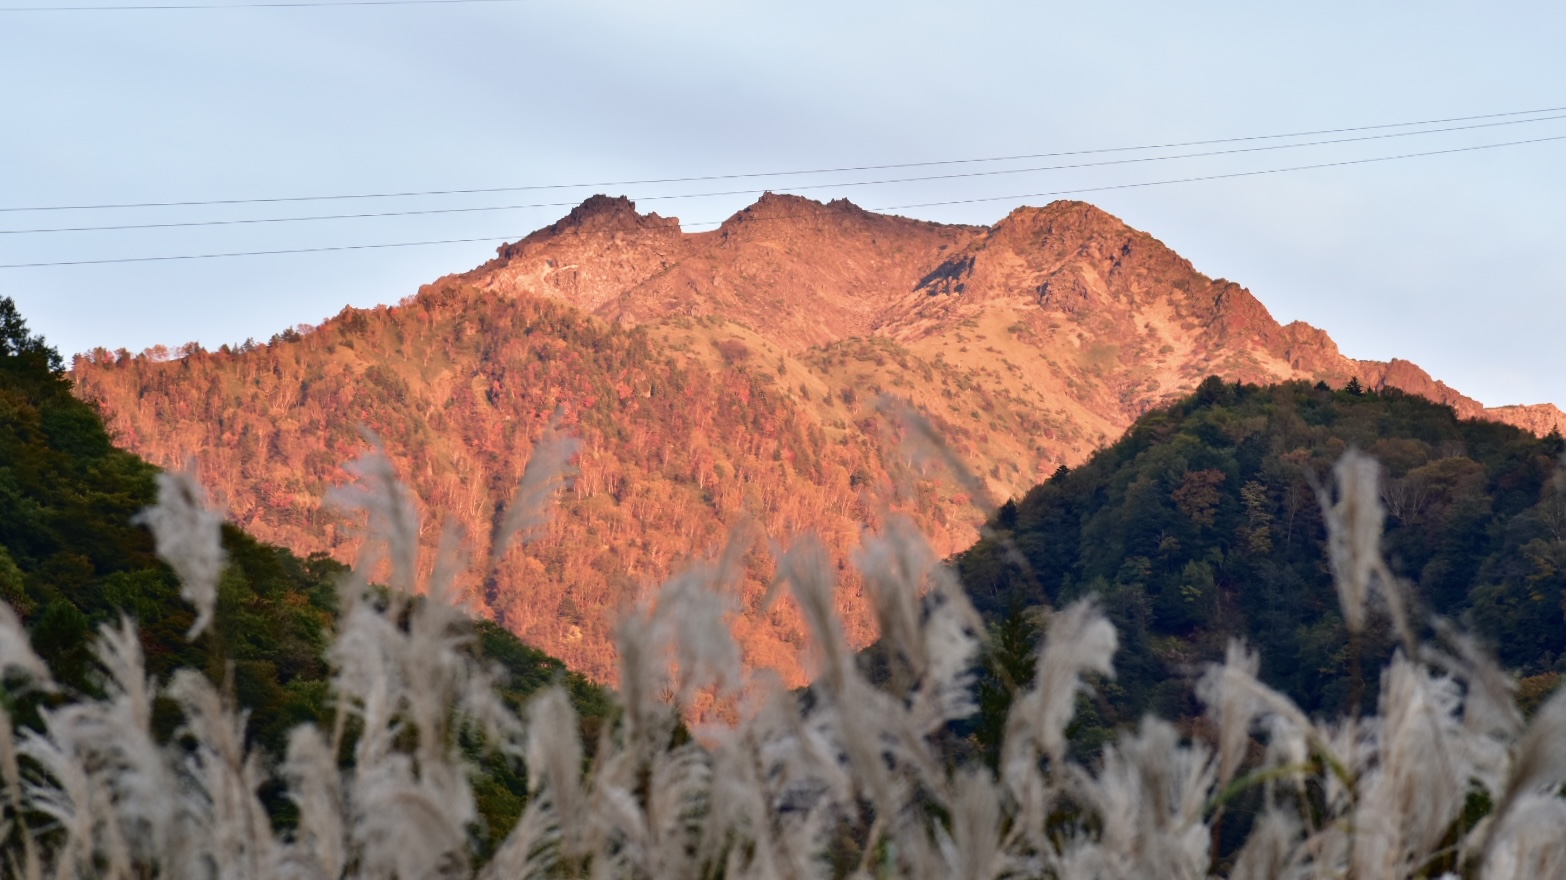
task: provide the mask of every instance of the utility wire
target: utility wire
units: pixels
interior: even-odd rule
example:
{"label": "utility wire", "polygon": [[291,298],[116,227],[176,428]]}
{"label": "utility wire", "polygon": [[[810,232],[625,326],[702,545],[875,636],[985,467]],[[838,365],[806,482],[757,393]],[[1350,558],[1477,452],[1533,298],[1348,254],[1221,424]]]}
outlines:
{"label": "utility wire", "polygon": [[[1413,131],[1403,131],[1293,144],[1276,144],[1164,156],[1148,156],[1026,168],[1009,168],[985,171],[967,171],[911,177],[809,184],[781,188],[776,192],[802,192],[826,189],[986,177],[1122,165],[1256,153],[1411,137],[1565,119],[1562,115]],[[74,232],[102,232],[138,229],[178,229],[213,226],[238,226],[262,223],[293,223],[321,220],[357,220],[382,217],[410,217],[434,214],[467,214],[497,211],[518,211],[529,208],[566,208],[575,206],[577,202],[542,202],[529,205],[495,205],[455,208],[427,208],[404,211],[373,211],[354,214],[323,214],[301,217],[259,217],[230,220],[187,220],[162,223],[124,223],[96,226],[62,226],[27,229],[0,229],[0,235],[25,235]],[[758,195],[766,190],[747,189],[657,196],[637,196],[638,202]]]}
{"label": "utility wire", "polygon": [[[981,203],[1015,199],[1048,197],[1238,178],[1394,161],[1414,158],[1462,153],[1541,143],[1566,141],[1566,135],[1385,156],[1231,173],[1015,195],[927,202],[865,209],[875,213],[914,208]],[[525,236],[512,235],[480,238],[453,239],[220,253],[112,258],[8,264],[0,264],[0,269],[11,269],[174,261],[409,247],[462,243],[512,241]],[[807,215],[798,213],[762,218],[753,218],[746,222],[790,219]],[[723,224],[724,220],[692,222],[691,226]],[[571,234],[586,234],[579,229]]]}
{"label": "utility wire", "polygon": [[[1319,130],[1154,144],[975,158],[964,158],[918,162],[861,165],[810,169],[593,182],[436,190],[199,200],[0,207],[1,213],[211,206],[480,194],[632,186],[813,175],[1028,160],[1190,147],[1319,136],[1546,114],[1566,111],[1566,106],[1526,110]],[[1518,120],[1524,122],[1543,120]]]}
{"label": "utility wire", "polygon": [[531,2],[531,0],[298,0],[298,2],[258,2],[179,4],[95,5],[0,7],[0,13],[82,12],[93,11],[153,11],[287,8],[402,6],[433,6],[466,4]]}
{"label": "utility wire", "polygon": [[924,207],[960,205],[1019,199],[1059,196],[1228,179],[1360,165],[1423,157],[1472,152],[1507,147],[1552,142],[1566,141],[1566,135],[1530,139],[1376,157],[1240,172],[1235,172],[1125,184],[1109,185],[1058,191],[928,202],[880,207],[872,210],[883,212]]}

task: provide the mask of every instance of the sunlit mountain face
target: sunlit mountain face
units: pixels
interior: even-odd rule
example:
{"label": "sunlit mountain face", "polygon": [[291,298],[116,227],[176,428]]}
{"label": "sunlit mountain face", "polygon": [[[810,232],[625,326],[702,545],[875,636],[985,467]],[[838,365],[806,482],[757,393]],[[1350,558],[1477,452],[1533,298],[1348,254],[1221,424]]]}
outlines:
{"label": "sunlit mountain face", "polygon": [[[767,195],[711,232],[683,233],[676,219],[638,213],[630,201],[597,196],[472,271],[439,279],[395,306],[345,311],[318,327],[287,331],[260,345],[120,359],[102,350],[74,361],[76,392],[99,405],[118,443],[164,466],[197,456],[203,477],[237,523],[262,540],[351,560],[361,543],[358,524],[320,502],[374,437],[383,443],[425,508],[427,565],[449,521],[469,555],[486,559],[494,526],[538,439],[553,425],[581,439],[576,478],[552,521],[527,545],[466,586],[474,608],[601,682],[615,678],[611,639],[616,614],[697,553],[713,557],[740,540],[733,612],[748,664],[804,681],[795,657],[806,633],[792,606],[768,602],[772,546],[817,533],[840,570],[837,606],[851,641],[863,645],[876,629],[852,559],[862,531],[899,512],[913,518],[942,556],[970,546],[990,509],[1117,439],[1140,414],[1191,392],[1208,375],[1250,383],[1302,380],[1404,390],[1453,407],[1460,416],[1502,420],[1545,435],[1564,421],[1554,405],[1486,409],[1409,363],[1347,359],[1323,331],[1299,322],[1281,326],[1245,287],[1204,275],[1153,237],[1079,201],[1016,210],[990,227],[942,225],[867,212],[851,204]],[[977,480],[964,483],[916,447],[888,400],[910,403]]]}

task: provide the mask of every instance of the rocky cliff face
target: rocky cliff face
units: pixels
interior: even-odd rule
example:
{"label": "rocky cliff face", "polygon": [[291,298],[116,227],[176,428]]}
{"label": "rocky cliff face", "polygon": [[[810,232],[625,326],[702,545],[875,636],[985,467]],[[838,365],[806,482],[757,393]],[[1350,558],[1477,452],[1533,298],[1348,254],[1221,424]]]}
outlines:
{"label": "rocky cliff face", "polygon": [[[684,234],[676,219],[638,213],[628,200],[594,196],[555,224],[505,247],[484,267],[436,281],[396,307],[346,311],[316,330],[249,351],[197,354],[179,361],[78,359],[74,373],[80,394],[99,403],[122,443],[156,462],[173,465],[193,451],[235,519],[258,536],[302,551],[351,556],[359,540],[351,525],[318,507],[325,488],[345,478],[339,466],[363,449],[359,424],[380,434],[429,508],[455,517],[475,554],[544,424],[556,413],[585,440],[580,479],[545,538],[513,558],[488,592],[473,584],[475,602],[533,642],[602,680],[613,676],[608,636],[614,612],[682,562],[682,554],[720,546],[731,527],[747,522],[757,547],[807,531],[822,533],[844,576],[838,607],[855,638],[868,638],[870,616],[850,561],[861,526],[899,508],[915,516],[945,554],[968,544],[985,511],[941,473],[907,466],[900,429],[873,406],[882,394],[907,399],[924,412],[996,500],[1015,495],[1114,438],[1144,411],[1192,390],[1207,375],[1251,383],[1298,379],[1402,390],[1538,433],[1560,429],[1564,416],[1552,405],[1486,409],[1406,361],[1374,362],[1346,358],[1322,330],[1297,322],[1282,327],[1243,286],[1203,275],[1158,240],[1083,202],[1018,209],[991,227],[950,226],[874,214],[849,204],[768,195],[709,233]],[[759,549],[752,553],[735,601],[750,662],[800,680],[791,658],[803,631],[788,609],[762,605],[769,562]]]}

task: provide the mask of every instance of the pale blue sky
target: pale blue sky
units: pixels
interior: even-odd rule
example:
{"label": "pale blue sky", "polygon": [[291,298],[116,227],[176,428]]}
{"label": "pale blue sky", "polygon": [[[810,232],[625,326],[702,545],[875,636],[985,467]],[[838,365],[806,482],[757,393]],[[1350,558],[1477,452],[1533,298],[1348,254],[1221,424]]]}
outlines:
{"label": "pale blue sky", "polygon": [[[1266,134],[1566,106],[1566,6],[1558,3],[1151,3],[537,2],[432,6],[0,14],[0,208],[516,186],[937,160]],[[1352,357],[1406,357],[1488,404],[1566,399],[1566,140],[1499,150],[1083,196],[1172,245],[1205,272],[1244,283],[1282,320],[1305,319],[1328,330]],[[199,340],[211,348],[323,318],[344,306],[394,302],[436,277],[482,263],[495,245],[473,244],[180,262],[0,269],[0,293],[16,297],[32,324],[65,352]],[[559,217],[564,207],[499,212],[202,228],[0,235],[0,264],[519,235]],[[813,192],[873,207],[1128,183],[1566,134],[1566,119],[1486,130],[1211,159]],[[571,201],[592,189],[457,197],[109,211],[0,212],[4,230]],[[751,196],[641,202],[688,221],[722,219]],[[990,223],[1024,199],[905,211],[932,220]],[[722,182],[615,187],[633,198],[750,187]],[[0,6],[48,5],[48,0],[0,0]]]}

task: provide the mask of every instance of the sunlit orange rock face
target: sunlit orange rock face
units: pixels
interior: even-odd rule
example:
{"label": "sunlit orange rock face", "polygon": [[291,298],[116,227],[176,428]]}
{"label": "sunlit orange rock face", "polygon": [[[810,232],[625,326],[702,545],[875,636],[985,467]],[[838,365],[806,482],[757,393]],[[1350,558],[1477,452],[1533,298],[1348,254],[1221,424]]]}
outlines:
{"label": "sunlit orange rock face", "polygon": [[797,683],[804,628],[787,603],[766,604],[771,544],[819,533],[839,565],[839,609],[852,640],[870,640],[874,626],[851,559],[862,530],[898,510],[914,517],[943,555],[966,546],[986,511],[942,472],[908,462],[902,430],[874,407],[887,394],[921,409],[997,500],[1015,495],[1119,436],[1140,413],[1190,391],[1208,374],[1246,382],[1304,379],[1400,389],[1451,405],[1463,416],[1491,418],[1543,433],[1560,428],[1563,414],[1552,405],[1486,409],[1409,363],[1346,359],[1323,331],[1298,322],[1281,327],[1244,287],[1205,276],[1155,239],[1084,203],[1018,209],[991,227],[950,226],[869,213],[850,204],[768,195],[708,233],[684,233],[675,219],[639,214],[627,200],[595,197],[471,272],[442,278],[396,306],[345,311],[314,330],[242,351],[192,354],[179,360],[78,358],[73,372],[80,395],[99,403],[122,444],[165,466],[198,454],[203,476],[234,520],[264,540],[351,560],[361,541],[355,523],[320,505],[327,488],[347,480],[342,465],[367,449],[362,428],[378,434],[425,508],[428,559],[446,518],[463,530],[467,552],[483,560],[498,507],[508,500],[534,442],[554,416],[581,438],[580,473],[542,537],[507,556],[495,580],[467,584],[476,608],[600,681],[616,677],[611,637],[615,615],[692,557],[715,555],[738,525],[752,548],[734,592],[736,625],[750,666],[775,668]]}

